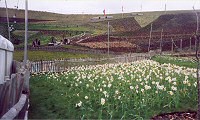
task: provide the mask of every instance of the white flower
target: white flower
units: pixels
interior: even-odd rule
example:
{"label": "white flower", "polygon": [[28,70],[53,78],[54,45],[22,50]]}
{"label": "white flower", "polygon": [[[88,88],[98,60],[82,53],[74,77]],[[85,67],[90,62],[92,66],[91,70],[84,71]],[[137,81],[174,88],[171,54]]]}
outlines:
{"label": "white flower", "polygon": [[77,106],[75,107],[81,107],[82,106],[82,102],[81,101],[75,105]]}
{"label": "white flower", "polygon": [[102,92],[102,88],[100,88],[100,92]]}
{"label": "white flower", "polygon": [[121,98],[121,96],[118,96],[119,101]]}
{"label": "white flower", "polygon": [[119,94],[119,91],[117,90],[116,89],[115,94]]}
{"label": "white flower", "polygon": [[85,99],[88,99],[88,96],[85,96]]}
{"label": "white flower", "polygon": [[136,89],[138,89],[139,88],[137,84],[135,88]]}
{"label": "white flower", "polygon": [[155,84],[155,81],[152,81],[152,84]]}
{"label": "white flower", "polygon": [[105,99],[103,98],[101,98],[101,105],[104,105],[105,103]]}
{"label": "white flower", "polygon": [[106,95],[107,93],[107,91],[103,91],[103,94]]}
{"label": "white flower", "polygon": [[151,89],[151,87],[147,85],[145,85],[145,90],[147,90]]}
{"label": "white flower", "polygon": [[173,85],[177,85],[177,83],[175,82],[173,82]]}
{"label": "white flower", "polygon": [[133,86],[130,86],[130,89],[133,90]]}
{"label": "white flower", "polygon": [[167,92],[171,95],[175,94],[171,91]]}
{"label": "white flower", "polygon": [[183,83],[183,84],[187,84],[188,82],[188,80],[184,80]]}
{"label": "white flower", "polygon": [[141,89],[142,94],[144,91],[144,89]]}
{"label": "white flower", "polygon": [[158,92],[159,91],[155,91],[156,95]]}
{"label": "white flower", "polygon": [[178,88],[173,86],[170,88],[174,91],[178,90],[176,89]]}
{"label": "white flower", "polygon": [[157,87],[159,90],[163,90],[164,89],[164,85],[157,85]]}
{"label": "white flower", "polygon": [[108,89],[109,88],[113,85],[109,83],[108,85]]}

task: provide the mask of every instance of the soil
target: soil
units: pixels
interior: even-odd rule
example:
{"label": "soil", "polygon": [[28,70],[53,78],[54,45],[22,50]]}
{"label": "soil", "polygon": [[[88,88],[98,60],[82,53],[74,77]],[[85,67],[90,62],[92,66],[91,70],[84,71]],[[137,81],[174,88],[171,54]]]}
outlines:
{"label": "soil", "polygon": [[151,120],[197,120],[197,112],[193,111],[188,111],[190,112],[179,112],[167,113],[158,115],[151,118]]}

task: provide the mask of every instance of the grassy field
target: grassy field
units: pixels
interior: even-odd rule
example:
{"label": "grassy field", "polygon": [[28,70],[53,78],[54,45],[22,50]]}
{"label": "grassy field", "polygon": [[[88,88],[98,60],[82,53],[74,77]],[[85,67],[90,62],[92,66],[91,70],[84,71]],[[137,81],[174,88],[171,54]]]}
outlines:
{"label": "grassy field", "polygon": [[[31,61],[49,60],[62,59],[77,58],[95,58],[102,57],[103,55],[87,54],[70,53],[66,52],[56,52],[40,51],[28,51],[28,59]],[[21,61],[23,60],[23,53],[24,55],[23,51],[15,51],[14,54],[14,60]]]}
{"label": "grassy field", "polygon": [[197,67],[197,63],[193,60],[188,58],[180,58],[176,57],[164,56],[155,56],[151,59],[158,62],[162,64],[166,63],[169,64],[167,63],[174,64],[180,66],[191,68],[196,68]]}
{"label": "grassy field", "polygon": [[197,91],[196,86],[197,86],[195,70],[190,68],[182,67],[170,64],[161,64],[157,62],[149,60],[145,60],[141,61],[137,61],[132,63],[126,63],[98,65],[83,67],[74,67],[69,71],[62,73],[43,73],[31,76],[30,83],[31,90],[30,103],[31,104],[29,114],[30,119],[150,119],[152,116],[168,112],[184,111],[191,110],[196,110],[197,106]]}

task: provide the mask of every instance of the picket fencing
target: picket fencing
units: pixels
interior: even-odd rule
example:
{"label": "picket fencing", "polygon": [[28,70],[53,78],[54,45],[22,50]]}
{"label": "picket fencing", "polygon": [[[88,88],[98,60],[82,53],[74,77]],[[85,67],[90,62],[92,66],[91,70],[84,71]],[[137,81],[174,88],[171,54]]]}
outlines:
{"label": "picket fencing", "polygon": [[150,56],[146,55],[141,55],[137,56],[133,55],[135,56],[122,56],[110,58],[95,58],[77,59],[64,59],[49,61],[43,61],[43,60],[35,62],[31,62],[30,71],[32,73],[49,72],[61,72],[66,71],[72,67],[76,66],[89,65],[101,64],[108,63],[120,63],[137,61],[138,60],[149,59]]}

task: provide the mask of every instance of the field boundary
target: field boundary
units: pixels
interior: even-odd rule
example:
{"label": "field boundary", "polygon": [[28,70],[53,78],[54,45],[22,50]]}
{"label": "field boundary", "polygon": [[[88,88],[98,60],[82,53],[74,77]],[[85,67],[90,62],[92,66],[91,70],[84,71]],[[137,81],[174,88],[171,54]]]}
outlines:
{"label": "field boundary", "polygon": [[65,64],[75,64],[75,66],[82,66],[84,62],[84,65],[92,65],[89,63],[102,64],[104,63],[100,63],[104,61],[111,63],[122,63],[138,61],[139,60],[150,59],[150,56],[146,55],[124,55],[126,56],[121,56],[110,58],[96,58],[74,59],[64,59],[49,61],[43,61],[43,60],[35,62],[31,62],[30,71],[32,73],[49,72],[62,72],[70,70],[73,66],[69,66]]}

